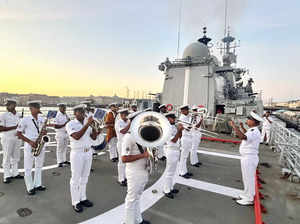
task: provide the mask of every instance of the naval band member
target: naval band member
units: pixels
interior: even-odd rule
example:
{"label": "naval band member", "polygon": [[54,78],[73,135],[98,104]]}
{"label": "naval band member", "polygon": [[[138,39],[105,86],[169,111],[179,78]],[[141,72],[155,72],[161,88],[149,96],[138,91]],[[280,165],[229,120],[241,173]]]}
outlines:
{"label": "naval band member", "polygon": [[6,106],[7,112],[3,113],[0,117],[0,130],[3,134],[1,139],[1,143],[3,148],[3,161],[2,165],[4,172],[3,183],[10,183],[12,179],[23,179],[23,176],[19,174],[18,169],[18,163],[20,159],[20,148],[21,142],[16,135],[17,133],[16,129],[20,121],[20,114],[16,112],[17,101],[13,99],[6,99]]}
{"label": "naval band member", "polygon": [[246,131],[242,123],[240,123],[240,128],[236,126],[236,125],[232,120],[230,123],[238,137],[242,140],[239,150],[241,155],[241,168],[244,187],[243,193],[236,199],[236,203],[240,205],[254,205],[255,187],[255,178],[257,166],[259,161],[259,157],[258,157],[261,134],[258,128],[259,124],[264,120],[260,116],[253,112],[251,112],[246,123],[250,128]]}
{"label": "naval band member", "polygon": [[263,125],[262,129],[261,144],[264,143],[265,137],[266,139],[266,145],[268,145],[270,140],[271,130],[273,120],[270,116],[270,111],[267,111],[263,116]]}
{"label": "naval band member", "polygon": [[91,139],[95,140],[97,136],[97,132],[93,129],[90,126],[93,121],[92,117],[88,118],[85,124],[85,112],[84,110],[85,106],[84,104],[73,107],[75,119],[71,121],[66,125],[66,129],[70,139],[71,151],[70,157],[71,165],[71,172],[70,187],[72,203],[73,209],[77,212],[82,212],[84,207],[92,207],[93,203],[87,199],[86,192],[86,187],[91,168],[92,162],[92,158]]}
{"label": "naval band member", "polygon": [[[191,177],[193,174],[187,171],[187,159],[191,150],[192,146],[192,134],[190,130],[185,129],[184,131],[183,129],[181,140],[181,153],[179,165],[179,175],[187,179]],[[180,107],[181,113],[179,120],[184,122],[191,123],[192,123],[192,118],[189,112],[189,105],[183,105]]]}
{"label": "naval band member", "polygon": [[[127,194],[125,200],[125,224],[150,224],[150,221],[143,220],[141,212],[140,202],[141,196],[148,181],[149,174],[147,168],[147,159],[149,155],[148,151],[144,149],[141,145],[138,145],[133,137],[130,132],[127,132],[123,139],[122,146],[122,160],[126,165],[125,171],[127,179]],[[129,115],[128,118],[132,121],[140,112],[136,112]]]}
{"label": "naval band member", "polygon": [[118,108],[116,103],[113,103],[109,105],[109,107],[110,111],[107,114],[105,120],[105,124],[107,129],[106,142],[107,142],[110,154],[110,159],[112,162],[116,162],[118,161],[117,148],[117,141],[115,128],[115,124],[117,113]]}
{"label": "naval band member", "polygon": [[[164,148],[164,145],[160,146],[158,146],[157,149],[158,149],[158,153],[157,155],[159,160],[163,161],[167,160],[166,159]],[[161,104],[158,108],[159,108],[161,114],[163,115],[167,113],[167,108],[165,104]]]}
{"label": "naval band member", "polygon": [[[37,148],[37,143],[36,141],[42,131],[41,135],[47,135],[46,130],[42,130],[45,120],[40,114],[41,101],[30,101],[28,103],[31,115],[24,117],[19,124],[17,130],[17,136],[25,142],[24,147],[24,165],[25,175],[24,179],[28,195],[34,195],[38,191],[45,191],[46,187],[42,185],[42,169],[44,161],[45,149],[45,145],[38,156],[34,156],[32,152],[32,148]],[[35,165],[34,179],[32,179],[32,171],[33,161]]]}
{"label": "naval band member", "polygon": [[65,165],[70,165],[70,164],[69,160],[68,162],[66,156],[68,144],[68,136],[65,125],[70,121],[70,119],[66,113],[66,104],[64,103],[60,103],[58,104],[59,110],[54,120],[54,127],[56,131],[57,151],[56,153],[57,157],[57,163],[59,167],[63,167]]}
{"label": "naval band member", "polygon": [[122,161],[122,157],[121,159],[122,153],[122,141],[126,133],[129,131],[130,127],[130,120],[127,118],[128,114],[128,109],[122,109],[117,112],[120,114],[120,119],[117,120],[115,126],[116,133],[118,141],[117,144],[118,153],[119,157],[118,166],[118,181],[121,186],[127,186],[127,184],[125,172],[125,165]]}
{"label": "naval band member", "polygon": [[198,150],[198,147],[201,141],[202,134],[200,130],[199,130],[203,121],[203,117],[202,119],[197,113],[198,108],[195,104],[192,108],[192,113],[194,113],[196,114],[192,114],[192,123],[194,127],[191,129],[192,135],[192,146],[190,154],[190,161],[192,166],[197,167],[201,167],[199,166],[203,164],[200,162],[199,162],[197,150]]}
{"label": "naval band member", "polygon": [[180,123],[177,128],[175,125],[176,116],[174,112],[170,112],[166,114],[165,115],[171,125],[171,136],[170,138],[164,146],[164,152],[165,150],[167,160],[166,165],[166,171],[165,169],[166,175],[165,174],[164,192],[165,196],[172,199],[174,198],[174,194],[178,194],[179,190],[173,188],[174,184],[174,178],[176,171],[177,165],[179,161],[180,153],[180,139],[182,135],[182,132],[184,128]]}

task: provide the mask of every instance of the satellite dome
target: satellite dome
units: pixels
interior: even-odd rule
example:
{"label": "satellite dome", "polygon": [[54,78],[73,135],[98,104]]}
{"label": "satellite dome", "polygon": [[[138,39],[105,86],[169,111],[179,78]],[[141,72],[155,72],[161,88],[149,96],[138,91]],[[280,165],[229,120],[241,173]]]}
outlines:
{"label": "satellite dome", "polygon": [[209,51],[208,46],[200,42],[195,42],[186,47],[183,54],[183,58],[190,57],[193,59],[196,59],[200,60],[204,58],[208,58],[209,56]]}

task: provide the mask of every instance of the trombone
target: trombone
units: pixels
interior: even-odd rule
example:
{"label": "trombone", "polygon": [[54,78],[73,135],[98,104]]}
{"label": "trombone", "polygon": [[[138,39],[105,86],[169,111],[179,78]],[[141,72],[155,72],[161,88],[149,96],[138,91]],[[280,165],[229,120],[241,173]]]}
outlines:
{"label": "trombone", "polygon": [[210,137],[214,137],[218,136],[218,134],[214,132],[212,132],[202,128],[196,128],[195,125],[189,122],[184,121],[180,120],[177,120],[177,123],[182,124],[184,128],[185,129],[189,131],[193,129],[200,131],[201,133],[205,135]]}

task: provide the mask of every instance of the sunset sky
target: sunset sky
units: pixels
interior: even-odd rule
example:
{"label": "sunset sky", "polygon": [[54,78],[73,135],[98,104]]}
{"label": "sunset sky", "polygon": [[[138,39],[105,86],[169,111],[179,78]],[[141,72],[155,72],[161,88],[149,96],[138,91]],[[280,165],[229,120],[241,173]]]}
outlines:
{"label": "sunset sky", "polygon": [[[102,0],[0,0],[0,92],[23,93],[41,93],[51,95],[66,96],[111,95],[115,94],[126,96],[125,86],[128,86],[131,91],[145,91],[160,92],[163,84],[163,75],[157,68],[158,64],[168,57],[172,59],[176,58],[177,40],[178,0],[133,0],[129,1],[119,0],[110,1]],[[238,50],[238,66],[249,68],[255,81],[255,90],[263,90],[264,100],[272,97],[276,100],[283,100],[300,98],[299,54],[300,50],[300,17],[299,13],[300,1],[290,0],[287,5],[282,1],[260,0],[229,0],[229,23],[231,27],[232,35],[241,40],[241,46]],[[212,38],[215,45],[222,38],[224,30],[224,1],[220,0],[203,1],[199,0],[183,0],[182,38],[180,44],[180,55],[186,46],[202,35],[202,26],[208,26],[208,35]],[[213,48],[213,54],[218,54],[217,50]]]}

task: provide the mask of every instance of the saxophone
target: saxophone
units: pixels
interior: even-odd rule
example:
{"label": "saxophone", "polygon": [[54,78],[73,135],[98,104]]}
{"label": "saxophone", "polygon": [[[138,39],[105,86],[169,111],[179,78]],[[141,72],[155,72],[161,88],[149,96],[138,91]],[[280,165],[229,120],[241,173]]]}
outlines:
{"label": "saxophone", "polygon": [[48,120],[48,117],[43,124],[43,125],[40,132],[38,137],[36,141],[37,145],[37,147],[36,148],[32,148],[32,152],[33,156],[37,157],[38,156],[39,156],[45,144],[46,143],[50,141],[50,137],[46,135],[43,135],[43,131],[47,130],[46,129],[47,124]]}

